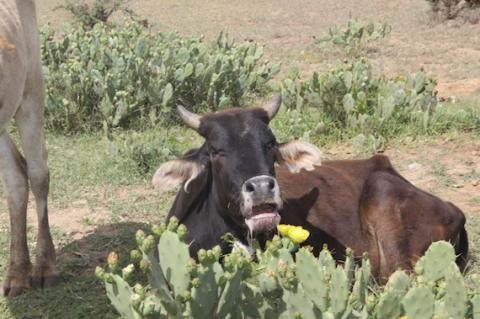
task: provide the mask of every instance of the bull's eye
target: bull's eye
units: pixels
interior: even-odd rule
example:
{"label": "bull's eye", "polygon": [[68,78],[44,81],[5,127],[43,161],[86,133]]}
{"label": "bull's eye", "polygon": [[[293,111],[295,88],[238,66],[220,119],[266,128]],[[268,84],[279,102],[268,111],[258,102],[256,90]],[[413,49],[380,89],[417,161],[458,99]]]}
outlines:
{"label": "bull's eye", "polygon": [[265,146],[268,151],[269,151],[275,148],[277,144],[276,141],[272,141],[268,143],[267,142],[266,146]]}
{"label": "bull's eye", "polygon": [[226,155],[224,151],[220,149],[218,149],[210,148],[210,155],[213,157],[224,157]]}

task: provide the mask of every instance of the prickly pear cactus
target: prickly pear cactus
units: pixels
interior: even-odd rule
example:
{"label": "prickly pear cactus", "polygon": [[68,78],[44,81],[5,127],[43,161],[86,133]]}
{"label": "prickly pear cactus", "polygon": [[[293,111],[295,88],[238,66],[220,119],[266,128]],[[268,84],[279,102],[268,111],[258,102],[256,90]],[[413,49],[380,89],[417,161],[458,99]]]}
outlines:
{"label": "prickly pear cactus", "polygon": [[283,294],[283,300],[286,305],[286,310],[281,317],[285,319],[295,318],[310,319],[314,319],[319,317],[315,313],[313,304],[310,298],[307,297],[301,286],[298,286],[296,291],[285,290]]}
{"label": "prickly pear cactus", "polygon": [[240,309],[237,304],[241,299],[241,285],[242,275],[241,271],[238,271],[233,274],[229,274],[231,278],[227,282],[218,302],[216,313],[218,318],[227,318],[228,314],[232,318],[241,318],[241,313]]}
{"label": "prickly pear cactus", "polygon": [[375,315],[377,319],[392,318],[396,318],[400,317],[401,313],[401,300],[399,296],[394,292],[389,291],[382,294],[381,295],[375,310]]}
{"label": "prickly pear cactus", "polygon": [[476,294],[471,300],[472,307],[473,319],[480,319],[480,295]]}
{"label": "prickly pear cactus", "polygon": [[385,291],[391,292],[396,294],[399,298],[403,298],[405,294],[406,294],[410,286],[410,278],[404,271],[398,270],[395,272],[390,276],[388,281],[385,287]]}
{"label": "prickly pear cactus", "polygon": [[[220,247],[198,251],[198,263],[189,258],[187,245],[180,240],[185,234],[185,228],[174,219],[169,224],[152,228],[153,233],[158,240],[159,260],[155,256],[155,237],[140,231],[136,234],[138,249],[131,252],[132,263],[123,268],[119,267],[117,253],[111,253],[108,258],[109,274],[97,266],[96,275],[105,282],[108,297],[121,316],[128,319],[157,318],[206,318],[228,318],[232,319],[251,318],[269,318],[376,319],[405,317],[419,319],[433,318],[438,319],[465,318],[480,319],[480,299],[478,277],[470,276],[466,282],[454,262],[453,249],[449,243],[441,242],[433,244],[421,260],[417,270],[421,275],[409,277],[404,271],[397,271],[391,275],[385,287],[371,286],[371,268],[367,255],[363,255],[362,266],[354,265],[352,252],[348,250],[345,264],[337,266],[330,253],[324,249],[316,259],[307,248],[301,248],[293,259],[289,249],[295,246],[285,238],[273,239],[265,252],[258,251],[258,261],[237,251],[224,256],[221,264],[219,263],[221,251]],[[134,277],[135,268],[139,268],[148,276],[148,285],[137,284],[132,287],[127,283]],[[450,260],[446,268],[440,269],[437,264],[445,264],[445,259]]]}
{"label": "prickly pear cactus", "polygon": [[346,251],[346,257],[344,265],[344,268],[346,272],[349,285],[352,285],[355,274],[355,264],[353,250],[349,248],[347,248]]}
{"label": "prickly pear cactus", "polygon": [[328,250],[326,246],[324,246],[324,247],[320,253],[318,258],[322,268],[324,269],[325,274],[327,274],[328,278],[329,279],[335,268],[335,262],[333,258]]}
{"label": "prickly pear cactus", "polygon": [[198,278],[194,279],[192,294],[192,298],[190,302],[190,307],[191,311],[190,315],[195,319],[209,319],[213,317],[214,310],[217,303],[220,288],[219,285],[215,279],[215,273],[212,266],[199,270],[201,271]]}
{"label": "prickly pear cactus", "polygon": [[415,271],[418,275],[422,275],[424,277],[429,281],[436,281],[444,277],[450,263],[455,261],[455,252],[453,247],[450,243],[443,241],[439,241],[432,244],[428,249],[425,254],[417,263],[415,267]]}
{"label": "prickly pear cactus", "polygon": [[132,289],[125,280],[123,280],[120,276],[113,274],[108,276],[105,282],[107,294],[112,304],[119,313],[123,318],[132,319],[137,319],[142,317],[131,305],[131,299],[134,294]]}
{"label": "prickly pear cactus", "polygon": [[337,317],[342,314],[345,310],[347,306],[348,297],[349,293],[349,285],[348,281],[347,276],[343,268],[339,266],[333,271],[330,284],[332,288],[330,291],[330,311]]}
{"label": "prickly pear cactus", "polygon": [[452,262],[446,271],[446,284],[444,300],[445,300],[445,309],[450,318],[462,318],[465,316],[467,309],[467,294],[464,283],[463,277],[460,272],[456,264]]}
{"label": "prickly pear cactus", "polygon": [[327,310],[328,304],[328,282],[325,274],[321,267],[320,263],[318,261],[311,253],[304,249],[300,249],[296,256],[297,267],[297,271],[296,273],[300,283],[308,296],[322,312]]}
{"label": "prickly pear cactus", "polygon": [[409,318],[422,319],[429,319],[433,317],[434,311],[434,296],[430,289],[423,287],[415,287],[410,289],[403,299],[402,304],[405,311],[405,315]]}
{"label": "prickly pear cactus", "polygon": [[158,246],[159,262],[165,278],[172,286],[174,295],[181,295],[188,289],[190,282],[190,275],[187,266],[190,259],[190,256],[188,248],[186,244],[180,241],[178,235],[168,230],[163,233],[160,239]]}

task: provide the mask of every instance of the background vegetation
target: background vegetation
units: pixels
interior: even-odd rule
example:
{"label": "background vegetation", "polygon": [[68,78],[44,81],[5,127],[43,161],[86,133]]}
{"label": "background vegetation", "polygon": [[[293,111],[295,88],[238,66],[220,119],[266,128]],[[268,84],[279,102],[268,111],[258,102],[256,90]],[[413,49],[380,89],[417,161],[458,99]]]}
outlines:
{"label": "background vegetation", "polygon": [[[109,250],[119,251],[120,263],[127,263],[128,252],[135,247],[135,232],[138,228],[149,229],[149,224],[162,222],[175,193],[161,197],[150,188],[150,179],[154,169],[162,162],[200,144],[201,138],[179,124],[172,107],[179,102],[196,111],[203,112],[236,105],[243,106],[258,105],[274,92],[282,92],[285,104],[271,126],[280,141],[301,137],[324,148],[326,158],[348,158],[367,155],[377,151],[387,152],[401,173],[424,189],[456,203],[466,212],[473,256],[469,272],[478,274],[478,256],[480,197],[476,196],[480,179],[480,136],[478,91],[469,88],[479,74],[472,64],[476,56],[469,51],[458,52],[454,57],[447,55],[444,43],[458,49],[468,43],[472,49],[479,45],[471,35],[477,25],[424,22],[428,2],[415,1],[387,6],[381,1],[371,1],[350,9],[362,19],[347,20],[348,12],[340,14],[326,4],[322,7],[306,1],[302,11],[288,2],[276,1],[273,8],[263,3],[255,6],[213,3],[193,7],[182,2],[130,2],[138,16],[118,1],[117,10],[107,15],[113,2],[98,0],[96,5],[109,5],[106,10],[87,9],[75,14],[78,21],[68,27],[62,25],[68,16],[57,10],[53,20],[51,8],[61,3],[39,1],[40,20],[53,22],[42,27],[42,53],[47,84],[47,136],[52,176],[50,214],[63,282],[58,288],[43,291],[31,291],[14,301],[0,300],[0,316],[7,318],[62,318],[67,314],[72,318],[113,318],[117,316],[105,294],[103,285],[94,276],[94,266],[106,264]],[[4,270],[8,258],[9,224],[7,214],[0,214],[0,272]],[[32,201],[29,206],[29,244],[32,252],[35,238],[35,219]],[[239,28],[228,31],[232,38],[221,33],[226,22]],[[300,26],[315,26],[315,30],[299,30]],[[316,18],[305,24],[311,12]],[[363,11],[375,12],[376,20]],[[286,26],[285,21],[303,21]],[[6,212],[6,203],[2,200],[0,207]],[[342,20],[332,21],[334,16],[342,16]],[[428,63],[429,59],[440,62],[434,65]],[[204,20],[191,22],[193,16]],[[240,21],[233,21],[232,11]],[[403,12],[402,19],[397,18],[398,12]],[[151,21],[139,20],[147,16]],[[252,21],[243,21],[253,15]]]}

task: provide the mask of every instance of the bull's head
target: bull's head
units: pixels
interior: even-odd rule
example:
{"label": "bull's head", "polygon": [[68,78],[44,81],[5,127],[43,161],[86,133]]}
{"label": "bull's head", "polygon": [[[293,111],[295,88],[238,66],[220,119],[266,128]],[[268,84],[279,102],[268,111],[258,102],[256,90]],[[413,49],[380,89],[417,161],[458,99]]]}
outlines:
{"label": "bull's head", "polygon": [[184,191],[188,193],[190,184],[201,178],[206,170],[211,179],[211,190],[207,195],[215,197],[215,207],[224,217],[229,219],[242,228],[247,228],[254,234],[274,229],[281,219],[278,211],[282,206],[281,191],[275,177],[275,164],[284,165],[294,172],[304,169],[311,170],[320,163],[320,151],[314,145],[296,141],[280,144],[276,140],[268,125],[279,109],[281,102],[280,96],[276,96],[271,102],[260,108],[236,109],[199,116],[179,106],[178,112],[185,123],[205,138],[205,143],[200,149],[191,151],[181,158],[163,164],[154,175],[153,184],[160,191],[183,183]]}

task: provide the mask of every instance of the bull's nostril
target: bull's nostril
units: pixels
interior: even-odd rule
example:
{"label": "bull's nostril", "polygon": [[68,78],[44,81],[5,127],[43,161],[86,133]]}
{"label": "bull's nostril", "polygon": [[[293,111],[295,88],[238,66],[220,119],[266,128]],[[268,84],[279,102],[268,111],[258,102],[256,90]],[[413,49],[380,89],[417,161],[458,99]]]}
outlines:
{"label": "bull's nostril", "polygon": [[273,190],[275,187],[275,182],[272,180],[270,180],[268,184],[270,190]]}
{"label": "bull's nostril", "polygon": [[246,191],[252,193],[250,192],[254,192],[255,189],[253,185],[254,184],[248,183],[246,185]]}

